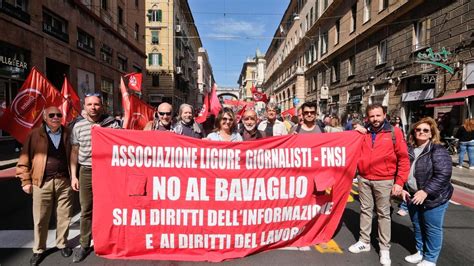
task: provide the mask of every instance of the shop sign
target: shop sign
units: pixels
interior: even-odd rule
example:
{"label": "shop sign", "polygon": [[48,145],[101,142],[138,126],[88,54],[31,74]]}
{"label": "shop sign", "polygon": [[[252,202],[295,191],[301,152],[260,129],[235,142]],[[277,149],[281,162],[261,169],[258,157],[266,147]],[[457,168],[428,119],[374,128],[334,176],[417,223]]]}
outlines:
{"label": "shop sign", "polygon": [[421,84],[434,84],[436,83],[437,75],[435,74],[422,74],[421,77]]}
{"label": "shop sign", "polygon": [[421,90],[413,91],[405,93],[402,94],[402,102],[418,101],[429,100],[427,99],[432,99],[434,95],[434,89],[430,89],[426,90]]}
{"label": "shop sign", "polygon": [[445,64],[448,60],[448,56],[452,54],[444,48],[446,47],[442,47],[441,51],[436,52],[435,53],[431,47],[427,48],[423,53],[423,51],[418,53],[416,63],[427,64],[431,64],[443,68],[447,71],[452,74],[454,74],[454,69],[446,64]]}
{"label": "shop sign", "polygon": [[354,94],[356,95],[351,95],[349,98],[348,103],[360,103],[362,99],[362,95],[360,94]]}
{"label": "shop sign", "polygon": [[16,67],[19,68],[27,69],[27,63],[23,61],[15,59],[15,58],[8,57],[6,56],[0,55],[0,63],[10,66]]}

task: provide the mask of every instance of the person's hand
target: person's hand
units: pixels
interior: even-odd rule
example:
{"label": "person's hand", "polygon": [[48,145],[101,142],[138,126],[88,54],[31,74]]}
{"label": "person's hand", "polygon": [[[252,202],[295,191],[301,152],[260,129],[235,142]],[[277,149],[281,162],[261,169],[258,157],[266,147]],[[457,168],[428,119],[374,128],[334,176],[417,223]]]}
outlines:
{"label": "person's hand", "polygon": [[30,184],[26,184],[28,185],[24,185],[22,188],[24,192],[28,194],[32,194],[32,185]]}
{"label": "person's hand", "polygon": [[74,177],[72,177],[71,180],[71,186],[74,191],[79,191],[79,182],[78,178]]}
{"label": "person's hand", "polygon": [[410,193],[408,191],[404,190],[402,190],[401,194],[401,198],[407,203],[411,200],[410,197]]}
{"label": "person's hand", "polygon": [[412,203],[416,205],[422,205],[427,196],[427,193],[425,191],[421,190],[420,190],[416,192],[411,200]]}
{"label": "person's hand", "polygon": [[367,133],[367,129],[361,125],[357,124],[358,125],[354,125],[354,130],[359,132],[360,133],[365,134]]}
{"label": "person's hand", "polygon": [[399,184],[394,184],[392,188],[392,192],[391,190],[392,195],[396,196],[400,196],[403,190],[402,186],[398,185]]}

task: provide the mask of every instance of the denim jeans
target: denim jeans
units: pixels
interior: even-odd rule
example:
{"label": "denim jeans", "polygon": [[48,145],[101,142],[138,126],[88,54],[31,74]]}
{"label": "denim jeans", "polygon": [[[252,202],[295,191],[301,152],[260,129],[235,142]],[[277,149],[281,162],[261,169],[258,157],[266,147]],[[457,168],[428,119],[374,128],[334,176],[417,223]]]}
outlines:
{"label": "denim jeans", "polygon": [[408,207],[414,230],[417,250],[423,255],[423,259],[435,263],[439,256],[441,250],[443,239],[443,230],[444,216],[449,203],[449,201],[441,205],[431,209],[427,209],[422,205],[409,204]]}
{"label": "denim jeans", "polygon": [[459,157],[459,165],[462,165],[464,160],[464,156],[466,152],[467,151],[469,162],[469,167],[474,167],[474,140],[470,140],[472,141],[464,142],[460,142]]}

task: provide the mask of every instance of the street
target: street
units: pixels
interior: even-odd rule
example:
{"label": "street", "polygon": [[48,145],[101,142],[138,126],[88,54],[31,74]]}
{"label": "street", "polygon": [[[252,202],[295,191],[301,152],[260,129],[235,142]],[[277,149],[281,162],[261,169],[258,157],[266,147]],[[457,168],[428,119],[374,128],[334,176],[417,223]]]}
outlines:
{"label": "street", "polygon": [[[379,265],[378,247],[375,235],[376,229],[372,230],[372,250],[364,254],[351,254],[347,249],[358,238],[359,214],[359,205],[355,183],[338,230],[332,241],[324,245],[301,248],[289,248],[281,250],[274,250],[252,255],[244,258],[223,262],[228,265]],[[2,202],[0,209],[0,265],[27,265],[31,256],[31,250],[33,238],[31,206],[31,197],[22,192],[19,185],[19,181],[10,177],[13,173],[11,168],[0,172],[0,198]],[[445,218],[443,248],[437,265],[474,265],[474,255],[472,244],[474,237],[474,227],[473,223],[474,211],[474,194],[472,190],[455,186],[455,192]],[[414,241],[409,216],[402,217],[395,214],[398,208],[394,204],[394,212],[392,216],[392,242],[391,255],[392,265],[411,265],[403,260],[405,256],[414,252]],[[103,259],[91,253],[82,264],[89,265],[213,265],[205,262],[153,261],[132,261]],[[54,249],[54,230],[50,230],[47,255],[41,264],[46,265],[72,265],[72,258],[63,258],[58,251]],[[75,203],[74,211],[75,215],[71,227],[69,237],[72,246],[78,246],[79,223],[78,207]]]}

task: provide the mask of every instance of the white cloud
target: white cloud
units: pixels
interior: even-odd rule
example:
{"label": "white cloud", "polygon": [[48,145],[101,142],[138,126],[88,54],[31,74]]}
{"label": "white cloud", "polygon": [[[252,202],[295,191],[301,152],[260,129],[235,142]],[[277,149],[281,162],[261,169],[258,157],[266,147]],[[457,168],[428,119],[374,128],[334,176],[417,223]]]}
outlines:
{"label": "white cloud", "polygon": [[261,37],[264,33],[264,23],[256,21],[251,21],[238,20],[230,18],[223,19],[215,20],[209,24],[213,25],[210,28],[211,32],[205,36],[211,38],[222,40],[227,40],[244,39],[250,37]]}

